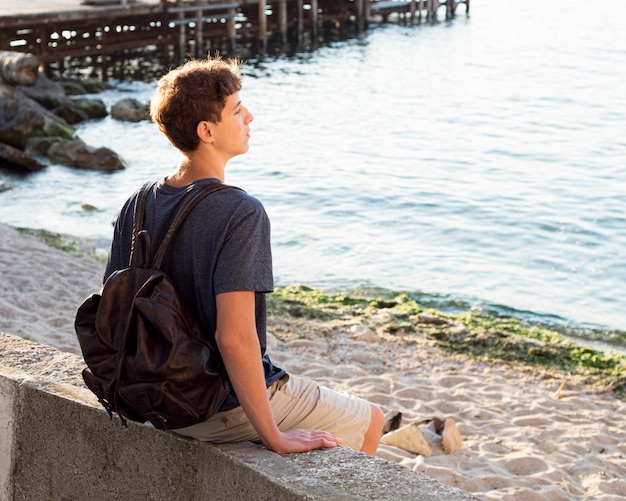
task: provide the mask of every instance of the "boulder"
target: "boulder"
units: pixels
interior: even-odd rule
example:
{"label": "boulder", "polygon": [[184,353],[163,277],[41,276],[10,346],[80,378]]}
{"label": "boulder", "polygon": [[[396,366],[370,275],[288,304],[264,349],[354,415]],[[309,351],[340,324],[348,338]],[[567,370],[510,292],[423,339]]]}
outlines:
{"label": "boulder", "polygon": [[61,139],[57,141],[54,141],[47,151],[48,156],[52,162],[70,166],[94,170],[98,170],[111,171],[124,169],[125,166],[121,158],[114,152],[108,148],[103,147],[99,148],[92,147],[77,139],[72,140]]}
{"label": "boulder", "polygon": [[67,95],[64,87],[60,83],[50,80],[42,71],[34,86],[28,87],[18,87],[18,90],[26,96],[36,101],[47,109],[63,119],[69,124],[75,124],[93,118],[104,118],[109,114],[103,101],[99,99],[77,98],[71,98]]}
{"label": "boulder", "polygon": [[69,100],[67,102],[58,107],[53,110],[53,113],[57,116],[61,118],[71,125],[86,121],[88,118],[87,114],[83,111],[79,109]]}
{"label": "boulder", "polygon": [[15,87],[0,83],[0,141],[20,149],[25,147],[26,141],[29,137],[46,136],[51,136],[69,139],[74,137],[75,131],[67,122],[44,108],[38,103],[18,92]]}
{"label": "boulder", "polygon": [[29,172],[38,171],[46,166],[31,155],[21,150],[0,142],[0,167],[19,170],[24,170]]}
{"label": "boulder", "polygon": [[60,106],[69,99],[66,94],[63,88],[59,83],[52,80],[44,73],[40,72],[34,84],[30,86],[16,86],[17,90],[29,98],[36,101],[48,110],[52,110]]}
{"label": "boulder", "polygon": [[32,85],[36,82],[38,74],[38,70],[40,63],[37,57],[31,54],[8,51],[0,51],[0,80],[12,85],[24,85],[28,86]]}
{"label": "boulder", "polygon": [[75,109],[79,110],[86,114],[89,119],[99,119],[104,118],[109,115],[106,106],[102,100],[98,99],[76,98],[78,99],[71,99]]}
{"label": "boulder", "polygon": [[117,120],[134,122],[138,122],[144,120],[149,120],[149,108],[148,104],[144,104],[133,98],[127,98],[121,100],[114,105],[111,110],[111,116]]}
{"label": "boulder", "polygon": [[64,89],[66,95],[80,95],[90,93],[100,92],[106,88],[106,85],[102,83],[92,79],[63,78],[58,81],[60,86]]}
{"label": "boulder", "polygon": [[[54,82],[39,70],[38,58],[27,54],[0,50],[0,167],[17,168],[34,172],[46,166],[34,157],[48,155],[53,162],[76,167],[100,170],[118,170],[126,168],[123,161],[116,153],[107,148],[94,148],[75,138],[75,129],[69,125],[93,118],[104,118],[109,114],[103,101],[83,98],[72,98],[67,95],[101,91],[107,86],[92,80],[65,80],[61,83]],[[129,105],[137,113],[142,114],[141,106]]]}
{"label": "boulder", "polygon": [[32,156],[46,156],[49,149],[53,144],[61,140],[60,138],[52,137],[33,137],[27,139],[26,144],[24,151],[28,154]]}

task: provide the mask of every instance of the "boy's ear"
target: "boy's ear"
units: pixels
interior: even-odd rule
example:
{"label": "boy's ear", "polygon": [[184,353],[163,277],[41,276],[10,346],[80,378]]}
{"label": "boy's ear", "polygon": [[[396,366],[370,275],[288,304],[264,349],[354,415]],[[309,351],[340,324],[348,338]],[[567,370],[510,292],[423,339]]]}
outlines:
{"label": "boy's ear", "polygon": [[197,125],[196,132],[200,140],[206,142],[213,142],[213,124],[208,121],[200,121]]}

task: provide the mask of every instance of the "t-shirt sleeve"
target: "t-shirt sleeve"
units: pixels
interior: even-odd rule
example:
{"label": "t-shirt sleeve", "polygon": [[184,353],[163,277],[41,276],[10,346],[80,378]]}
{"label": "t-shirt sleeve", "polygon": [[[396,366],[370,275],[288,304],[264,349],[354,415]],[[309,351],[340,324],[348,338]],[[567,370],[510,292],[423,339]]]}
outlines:
{"label": "t-shirt sleeve", "polygon": [[115,271],[127,267],[129,263],[131,237],[133,220],[132,219],[133,213],[132,209],[133,203],[133,198],[127,200],[120,212],[114,226],[113,236],[104,273],[103,282]]}
{"label": "t-shirt sleeve", "polygon": [[214,277],[214,288],[215,294],[238,291],[273,292],[273,281],[269,218],[260,202],[254,198],[245,196],[230,219],[218,256]]}

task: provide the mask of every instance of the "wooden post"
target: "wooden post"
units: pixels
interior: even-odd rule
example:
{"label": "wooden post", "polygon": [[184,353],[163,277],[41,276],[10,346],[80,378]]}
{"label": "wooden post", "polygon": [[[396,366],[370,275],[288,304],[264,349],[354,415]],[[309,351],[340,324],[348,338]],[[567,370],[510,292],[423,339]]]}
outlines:
{"label": "wooden post", "polygon": [[422,13],[424,6],[424,0],[418,0],[418,17],[421,22],[422,17]]}
{"label": "wooden post", "polygon": [[356,6],[357,27],[360,32],[364,29],[364,0],[355,0]]}
{"label": "wooden post", "polygon": [[313,22],[312,30],[313,28],[313,35],[315,39],[317,39],[318,31],[318,0],[311,0],[312,24]]}
{"label": "wooden post", "polygon": [[[163,40],[169,40],[169,26],[168,24],[169,14],[167,10],[167,4],[166,0],[161,0],[162,11],[159,17],[160,26],[158,31],[162,37]],[[164,60],[166,60],[171,49],[171,44],[165,43],[161,45]]]}
{"label": "wooden post", "polygon": [[456,5],[456,1],[454,0],[447,0],[447,17],[449,18],[453,18],[455,14]]}
{"label": "wooden post", "polygon": [[287,44],[287,0],[279,0],[279,30],[281,34],[283,46]]}
{"label": "wooden post", "polygon": [[297,23],[298,43],[302,43],[304,28],[304,4],[303,0],[297,0]]}
{"label": "wooden post", "polygon": [[[185,23],[181,22],[179,26],[179,63],[181,64],[184,62],[186,41],[186,27]],[[177,12],[177,19],[182,20],[184,19],[184,12],[180,11],[181,12]],[[182,8],[183,0],[177,0],[177,6]]]}
{"label": "wooden post", "polygon": [[[196,57],[202,57],[203,47],[203,27],[204,21],[196,21],[196,32],[195,41],[196,47],[195,49]],[[200,7],[196,12],[196,17],[200,18],[204,16],[204,12]],[[199,6],[206,4],[205,0],[196,0],[195,4]]]}
{"label": "wooden post", "polygon": [[258,37],[262,44],[264,48],[267,42],[266,37],[267,39],[267,30],[266,7],[266,0],[259,0],[258,5],[258,14],[259,20],[258,18],[259,28]]}
{"label": "wooden post", "polygon": [[411,23],[413,23],[415,18],[416,8],[416,0],[411,0],[410,7],[410,15]]}
{"label": "wooden post", "polygon": [[231,52],[235,52],[236,48],[236,33],[235,22],[236,8],[229,8],[227,11],[228,15],[227,24],[227,30],[230,43]]}

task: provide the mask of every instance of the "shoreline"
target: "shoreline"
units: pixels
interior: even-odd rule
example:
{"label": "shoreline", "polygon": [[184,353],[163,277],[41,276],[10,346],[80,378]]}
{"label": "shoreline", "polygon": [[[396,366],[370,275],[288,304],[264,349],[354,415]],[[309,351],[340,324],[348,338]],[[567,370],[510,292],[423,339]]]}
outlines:
{"label": "shoreline", "polygon": [[[427,426],[420,427],[433,446],[431,456],[423,456],[392,445],[380,445],[378,455],[467,491],[482,499],[529,500],[626,499],[626,400],[583,381],[586,375],[491,361],[444,349],[439,338],[426,334],[437,330],[441,317],[430,311],[415,312],[409,300],[373,305],[349,296],[326,296],[319,291],[296,287],[279,289],[270,305],[268,350],[273,360],[289,371],[307,375],[336,390],[354,393],[380,405],[387,414],[402,413],[402,426],[436,417],[453,419],[461,435],[463,446],[450,454],[443,453],[441,441]],[[103,263],[81,253],[72,254],[50,247],[39,239],[0,223],[0,330],[74,353],[80,353],[73,329],[74,314],[81,301],[99,288]],[[463,330],[454,319],[445,328],[459,336]],[[421,320],[415,324],[422,336],[409,329],[410,319]]]}
{"label": "shoreline", "polygon": [[[463,312],[483,314],[488,317],[501,318],[510,318],[528,325],[532,325],[552,331],[572,342],[586,346],[597,351],[626,356],[626,331],[606,326],[575,323],[548,313],[544,314],[520,310],[504,305],[493,305],[477,299],[473,300],[435,293],[431,294],[419,291],[396,291],[381,287],[370,286],[342,289],[332,288],[314,290],[328,296],[353,296],[357,298],[380,299],[407,296],[426,310],[433,311],[438,315],[449,316]],[[105,263],[109,245],[109,239],[80,237],[71,234],[59,233],[43,229],[21,228],[0,222],[0,226],[5,225],[16,230],[21,234],[34,236],[50,247],[76,255],[85,255]],[[292,287],[294,285],[276,285],[277,290]],[[303,284],[295,286],[309,288]]]}

